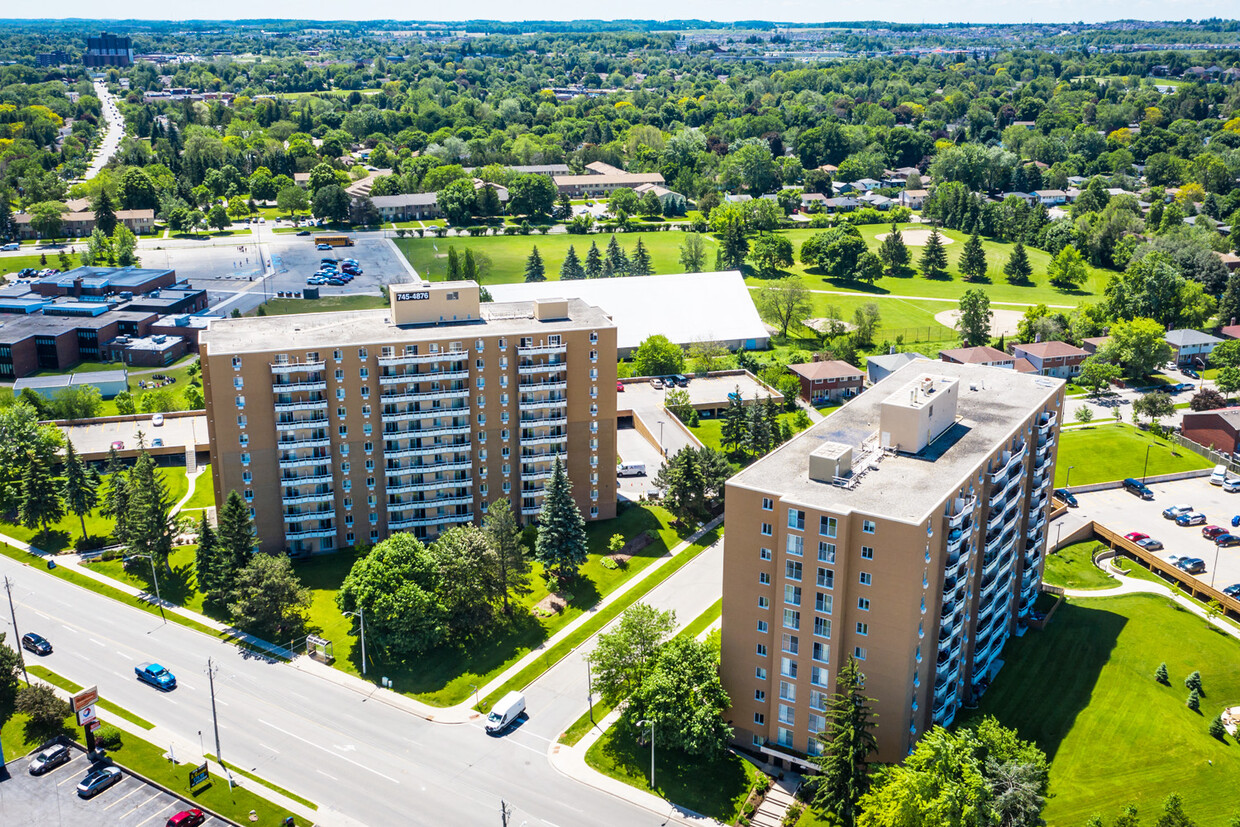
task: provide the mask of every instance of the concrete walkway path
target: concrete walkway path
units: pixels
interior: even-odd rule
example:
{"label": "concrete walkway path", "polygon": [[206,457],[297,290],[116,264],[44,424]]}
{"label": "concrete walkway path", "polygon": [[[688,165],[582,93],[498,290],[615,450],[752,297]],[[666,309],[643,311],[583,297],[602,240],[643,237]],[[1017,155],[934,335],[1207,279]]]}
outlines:
{"label": "concrete walkway path", "polygon": [[1166,596],[1182,607],[1208,622],[1226,634],[1240,640],[1240,629],[1225,619],[1208,617],[1206,609],[1197,601],[1180,593],[1169,586],[1141,579],[1125,576],[1108,567],[1101,570],[1120,581],[1115,587],[1106,589],[1065,589],[1064,594],[1069,597],[1088,598],[1106,597],[1145,593]]}

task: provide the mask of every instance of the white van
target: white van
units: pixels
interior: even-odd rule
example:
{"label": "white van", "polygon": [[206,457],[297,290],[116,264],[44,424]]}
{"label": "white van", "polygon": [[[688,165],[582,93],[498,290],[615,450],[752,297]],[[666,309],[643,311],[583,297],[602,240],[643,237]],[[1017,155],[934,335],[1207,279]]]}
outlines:
{"label": "white van", "polygon": [[499,734],[516,721],[525,710],[526,704],[523,694],[512,690],[497,702],[487,717],[485,727],[487,734]]}
{"label": "white van", "polygon": [[617,474],[619,477],[636,476],[646,476],[646,468],[644,463],[626,463],[618,466]]}
{"label": "white van", "polygon": [[1222,486],[1226,479],[1227,473],[1227,466],[1223,465],[1216,465],[1210,477],[1210,484]]}

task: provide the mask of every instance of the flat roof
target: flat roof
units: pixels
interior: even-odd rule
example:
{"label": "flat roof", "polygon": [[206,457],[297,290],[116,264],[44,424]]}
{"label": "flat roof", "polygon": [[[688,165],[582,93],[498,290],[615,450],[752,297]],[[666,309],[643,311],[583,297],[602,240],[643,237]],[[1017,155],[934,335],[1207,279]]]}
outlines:
{"label": "flat roof", "polygon": [[663,334],[675,343],[686,346],[697,341],[769,340],[769,333],[759,315],[751,294],[739,271],[697,273],[487,285],[496,301],[531,300],[539,298],[576,297],[603,309],[616,323],[618,344],[620,350],[634,349],[651,334]]}
{"label": "flat roof", "polygon": [[[728,484],[780,495],[791,502],[840,513],[855,511],[910,523],[923,522],[936,507],[965,483],[982,460],[1015,436],[1017,425],[1053,400],[1064,380],[1022,374],[1008,368],[940,362],[932,364],[916,361],[903,366],[813,426],[731,478]],[[809,476],[809,455],[828,441],[854,447],[854,458],[864,443],[878,434],[882,402],[922,374],[959,379],[956,423],[917,455],[887,455],[852,489],[812,480]]]}
{"label": "flat roof", "polygon": [[612,321],[601,309],[579,299],[568,298],[569,318],[546,321],[535,320],[533,301],[482,303],[481,319],[440,324],[398,326],[392,323],[390,308],[271,316],[215,319],[201,334],[200,344],[216,353],[261,353],[329,348],[337,346],[397,344],[411,341],[434,340],[455,336],[514,335],[533,332],[613,327]]}
{"label": "flat roof", "polygon": [[172,269],[119,268],[84,266],[38,279],[36,284],[54,284],[64,287],[72,287],[76,278],[81,278],[85,287],[97,288],[110,286],[121,287],[140,285],[164,275],[176,275]]}

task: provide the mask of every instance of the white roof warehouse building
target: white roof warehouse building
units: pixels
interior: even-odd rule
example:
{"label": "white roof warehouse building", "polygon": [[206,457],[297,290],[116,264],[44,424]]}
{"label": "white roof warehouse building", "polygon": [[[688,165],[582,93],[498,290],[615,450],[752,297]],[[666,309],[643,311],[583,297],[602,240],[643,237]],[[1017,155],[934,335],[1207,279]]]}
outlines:
{"label": "white roof warehouse building", "polygon": [[687,347],[696,342],[709,341],[718,342],[730,349],[763,349],[769,345],[769,334],[759,315],[750,292],[738,271],[713,272],[486,285],[496,302],[527,301],[543,298],[580,298],[600,308],[612,318],[617,327],[618,356],[627,357],[650,335],[662,334],[674,343]]}

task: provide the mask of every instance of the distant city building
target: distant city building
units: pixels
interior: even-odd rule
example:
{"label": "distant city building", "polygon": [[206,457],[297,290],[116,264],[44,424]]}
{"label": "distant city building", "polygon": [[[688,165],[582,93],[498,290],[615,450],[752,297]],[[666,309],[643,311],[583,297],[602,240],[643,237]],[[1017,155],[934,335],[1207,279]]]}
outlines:
{"label": "distant city building", "polygon": [[133,65],[133,50],[129,36],[124,36],[103,32],[97,36],[87,36],[87,50],[84,56],[84,65],[88,67],[106,67],[110,66],[127,67]]}
{"label": "distant city building", "polygon": [[58,50],[46,53],[41,53],[36,55],[36,66],[43,67],[58,66],[64,64],[69,63],[71,59],[68,53]]}

